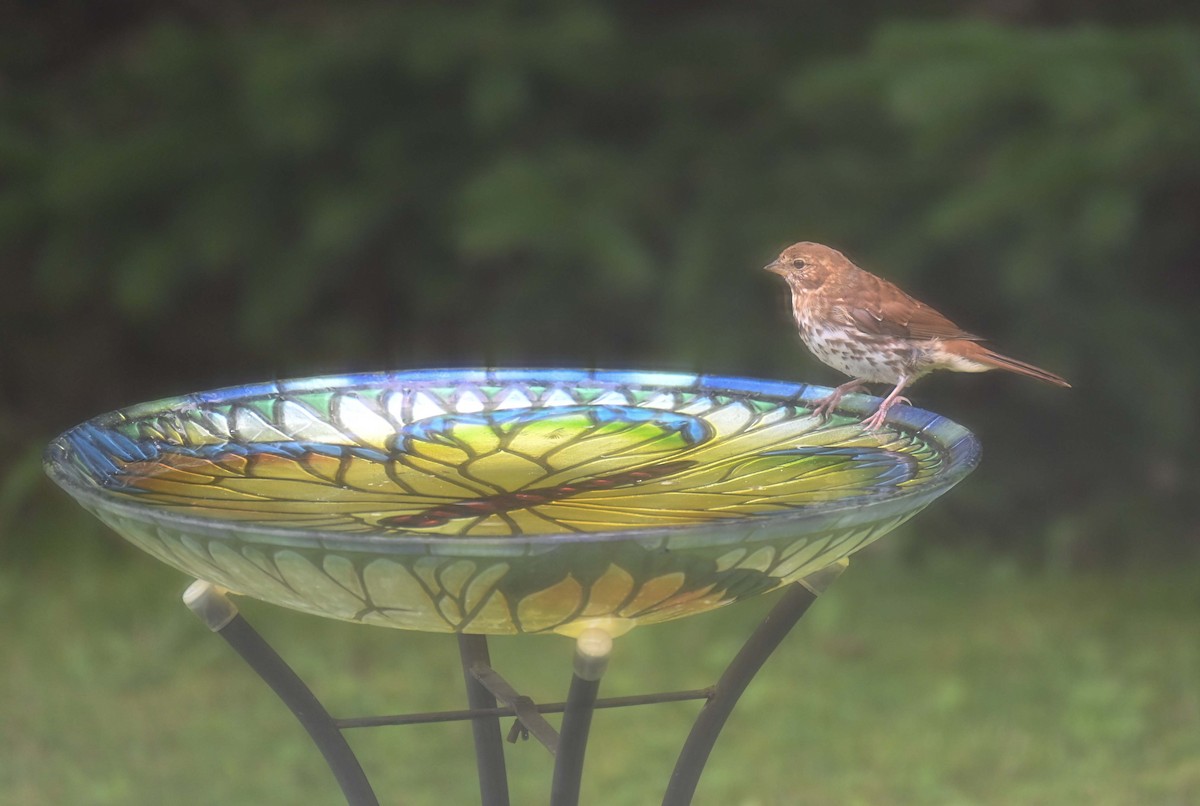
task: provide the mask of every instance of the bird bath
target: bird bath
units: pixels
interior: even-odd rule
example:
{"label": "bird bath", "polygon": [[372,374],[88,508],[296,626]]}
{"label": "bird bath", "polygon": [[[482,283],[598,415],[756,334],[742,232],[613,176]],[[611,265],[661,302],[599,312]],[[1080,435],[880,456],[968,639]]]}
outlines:
{"label": "bird bath", "polygon": [[[225,590],[316,615],[389,627],[459,634],[471,710],[458,718],[473,720],[484,804],[508,803],[497,725],[500,713],[512,713],[556,755],[554,803],[575,802],[587,724],[611,641],[633,627],[699,613],[779,588],[789,589],[778,607],[792,607],[782,633],[746,643],[754,659],[741,688],[845,559],[913,515],[968,474],[978,460],[978,443],[963,427],[920,409],[898,406],[880,431],[865,432],[858,421],[878,399],[852,395],[829,421],[811,416],[811,408],[830,390],[801,384],[668,373],[521,369],[416,371],[327,377],[249,385],[137,405],[92,419],[58,437],[47,450],[47,473],[87,509],[141,549],[202,582],[189,589],[188,603],[297,710],[308,690],[288,691],[290,670],[241,619]],[[484,634],[557,632],[577,639],[576,671],[560,737],[539,716],[546,709],[515,693],[488,665]],[[345,728],[405,721],[333,720],[326,726],[307,725],[353,804],[376,802],[340,734]],[[668,802],[687,803],[708,753],[702,748],[685,765],[688,780],[668,790]],[[692,693],[714,706],[721,686]],[[648,694],[643,703],[673,698]]]}

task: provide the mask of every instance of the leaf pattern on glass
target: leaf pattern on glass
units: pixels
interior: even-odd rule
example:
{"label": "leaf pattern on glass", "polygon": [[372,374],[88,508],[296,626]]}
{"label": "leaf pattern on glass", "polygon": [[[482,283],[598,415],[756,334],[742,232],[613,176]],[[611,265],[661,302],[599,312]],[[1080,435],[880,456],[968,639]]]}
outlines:
{"label": "leaf pattern on glass", "polygon": [[[181,423],[131,422],[119,432],[87,427],[73,437],[76,450],[109,487],[168,508],[200,512],[207,516],[330,531],[467,535],[517,535],[610,531],[754,516],[895,489],[937,472],[939,456],[921,441],[897,431],[868,434],[853,426],[823,427],[803,408],[785,405],[764,408],[742,400],[646,398],[641,405],[602,403],[497,408],[497,394],[488,402],[423,390],[398,407],[370,406],[359,395],[315,406],[313,400],[289,399],[237,404],[224,411],[188,412]],[[466,412],[447,411],[455,400],[485,409]],[[222,416],[229,429],[210,425]],[[407,422],[393,420],[398,409]]]}

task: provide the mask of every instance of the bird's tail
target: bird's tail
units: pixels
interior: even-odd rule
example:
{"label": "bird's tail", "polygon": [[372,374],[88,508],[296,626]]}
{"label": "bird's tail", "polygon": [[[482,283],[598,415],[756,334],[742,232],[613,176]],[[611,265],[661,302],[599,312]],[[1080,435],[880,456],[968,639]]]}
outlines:
{"label": "bird's tail", "polygon": [[954,340],[954,352],[961,356],[990,368],[997,368],[1024,375],[1062,387],[1070,388],[1071,384],[1058,375],[1030,364],[995,352],[973,341]]}

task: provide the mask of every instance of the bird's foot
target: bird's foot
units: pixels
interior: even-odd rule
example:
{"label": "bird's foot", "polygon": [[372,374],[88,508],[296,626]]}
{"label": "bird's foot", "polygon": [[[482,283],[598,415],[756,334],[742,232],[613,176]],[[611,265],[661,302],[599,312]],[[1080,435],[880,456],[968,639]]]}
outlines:
{"label": "bird's foot", "polygon": [[823,420],[828,419],[832,414],[836,408],[842,396],[836,393],[834,393],[819,401],[812,411],[812,415]]}
{"label": "bird's foot", "polygon": [[911,401],[906,397],[902,396],[897,396],[888,398],[883,402],[875,413],[862,421],[861,425],[868,431],[875,431],[882,427],[892,407],[902,403],[907,405],[911,405]]}
{"label": "bird's foot", "polygon": [[835,388],[830,395],[817,402],[812,411],[812,415],[823,420],[828,419],[834,412],[844,396],[861,388],[863,384],[858,381],[852,381]]}

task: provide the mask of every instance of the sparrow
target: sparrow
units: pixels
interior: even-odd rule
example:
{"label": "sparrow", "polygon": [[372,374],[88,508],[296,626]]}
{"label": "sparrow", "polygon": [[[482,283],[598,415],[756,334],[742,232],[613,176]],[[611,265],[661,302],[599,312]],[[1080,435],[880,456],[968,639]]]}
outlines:
{"label": "sparrow", "polygon": [[929,306],[908,295],[892,283],[862,269],[833,248],[809,241],[792,244],[763,269],[782,276],[791,290],[793,314],[803,342],[817,359],[852,378],[819,402],[812,413],[825,418],[835,410],[842,397],[868,383],[888,383],[894,387],[874,413],[861,422],[868,431],[880,429],[893,405],[911,402],[900,393],[916,380],[933,371],[979,372],[1002,369],[1068,388],[1070,384],[1058,375],[991,350],[978,343],[983,339],[966,331]]}

